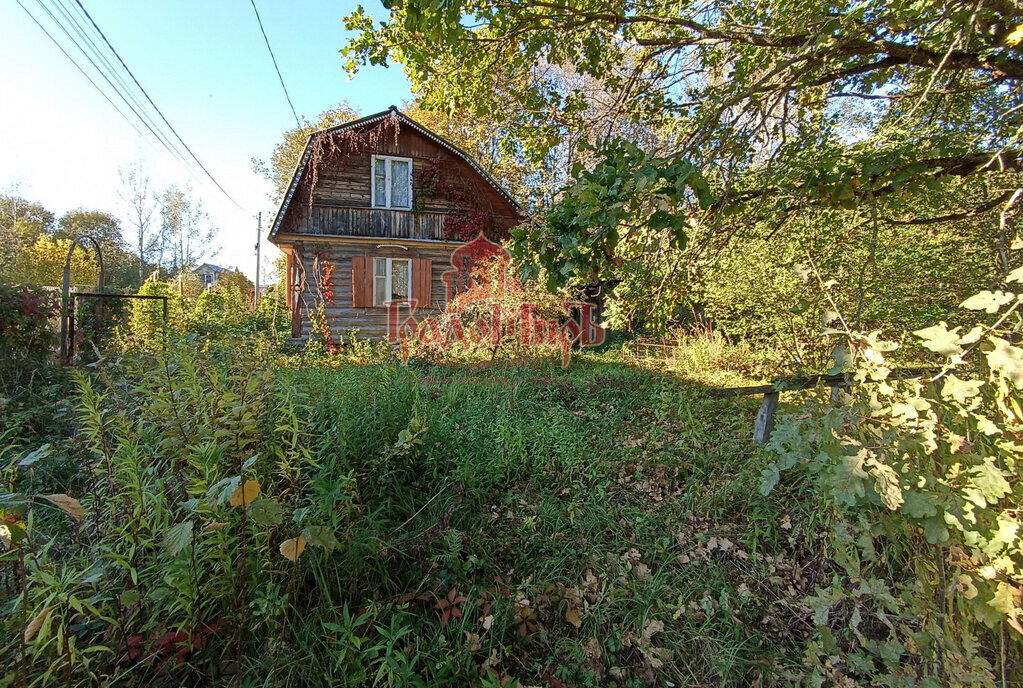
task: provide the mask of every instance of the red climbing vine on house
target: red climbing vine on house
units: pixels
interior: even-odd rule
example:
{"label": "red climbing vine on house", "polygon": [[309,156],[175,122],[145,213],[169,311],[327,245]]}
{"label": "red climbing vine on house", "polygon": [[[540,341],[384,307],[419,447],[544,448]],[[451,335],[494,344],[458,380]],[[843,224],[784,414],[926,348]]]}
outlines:
{"label": "red climbing vine on house", "polygon": [[332,354],[337,353],[340,349],[340,344],[334,341],[332,333],[333,318],[328,319],[326,311],[327,305],[335,305],[333,275],[336,267],[325,252],[318,252],[313,262],[313,277],[317,292],[318,302],[309,312],[310,321],[314,333],[321,337],[328,352]]}
{"label": "red climbing vine on house", "polygon": [[414,194],[413,211],[419,213],[424,210],[429,198],[445,198],[453,208],[445,218],[443,226],[443,231],[446,238],[469,242],[481,232],[488,235],[493,227],[493,214],[491,210],[480,208],[476,198],[469,194],[465,188],[444,180],[441,173],[441,158],[432,158],[428,166],[417,168],[413,173],[413,188]]}

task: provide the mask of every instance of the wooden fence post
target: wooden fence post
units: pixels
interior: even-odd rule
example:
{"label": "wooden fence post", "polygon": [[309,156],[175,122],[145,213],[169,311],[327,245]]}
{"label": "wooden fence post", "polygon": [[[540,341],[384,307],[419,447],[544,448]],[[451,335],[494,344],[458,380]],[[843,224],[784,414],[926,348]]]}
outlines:
{"label": "wooden fence post", "polygon": [[779,398],[779,391],[771,391],[765,393],[762,405],[757,416],[754,434],[754,442],[762,444],[768,441],[773,430],[775,422],[775,414],[777,409]]}

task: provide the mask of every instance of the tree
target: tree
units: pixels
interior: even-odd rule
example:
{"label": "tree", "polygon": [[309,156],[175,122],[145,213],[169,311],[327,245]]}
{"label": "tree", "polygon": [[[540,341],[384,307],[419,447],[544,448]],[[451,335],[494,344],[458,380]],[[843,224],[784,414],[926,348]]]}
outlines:
{"label": "tree", "polygon": [[233,272],[226,273],[221,275],[218,280],[218,284],[222,285],[226,288],[231,288],[236,290],[245,299],[251,299],[254,292],[254,284],[246,275],[236,268]]}
{"label": "tree", "polygon": [[90,236],[99,241],[103,253],[105,273],[105,281],[108,286],[133,287],[141,283],[137,280],[134,257],[128,252],[122,233],[119,221],[112,214],[95,210],[76,209],[66,213],[58,220],[58,227],[52,236],[56,238],[72,240],[79,236]]}
{"label": "tree", "polygon": [[10,279],[6,276],[18,256],[26,247],[33,245],[39,237],[53,230],[54,214],[40,204],[28,201],[18,196],[15,192],[10,194],[0,195],[0,279]]}
{"label": "tree", "polygon": [[140,283],[145,279],[146,267],[146,248],[154,213],[157,208],[157,199],[155,195],[150,189],[150,179],[139,163],[126,169],[120,169],[121,187],[120,195],[128,206],[128,223],[132,230],[132,235],[136,241],[138,264],[138,274]]}
{"label": "tree", "polygon": [[641,124],[657,135],[644,140],[621,127],[584,144],[594,148],[570,170],[569,188],[550,214],[517,236],[519,254],[534,258],[555,281],[612,279],[632,298],[624,309],[664,324],[718,255],[762,239],[830,245],[853,233],[861,261],[846,284],[863,304],[869,268],[886,245],[876,239],[891,229],[953,223],[959,232],[999,225],[1001,253],[1011,244],[1020,179],[1019,143],[1023,129],[1022,8],[999,0],[894,4],[878,0],[838,6],[808,2],[651,2],[482,0],[438,4],[415,0],[394,5],[385,21],[374,24],[360,7],[345,20],[357,34],[344,49],[352,72],[367,63],[401,62],[427,108],[464,110],[473,116],[494,117],[502,134],[520,142],[534,160],[563,144],[592,99],[582,84],[551,77],[553,67],[600,83],[600,90],[616,97],[605,105],[615,121]]}
{"label": "tree", "polygon": [[316,131],[339,125],[357,119],[360,114],[347,101],[343,101],[335,107],[320,113],[315,125],[304,119],[302,126],[286,131],[283,136],[283,140],[276,145],[269,159],[252,158],[251,162],[253,171],[270,181],[273,186],[271,200],[276,204],[282,200],[307,143],[309,136]]}
{"label": "tree", "polygon": [[[31,245],[22,249],[16,258],[6,280],[14,283],[58,287],[62,285],[64,267],[72,243],[70,239],[46,235],[42,235]],[[93,287],[97,285],[99,272],[98,263],[94,250],[78,246],[72,255],[71,268],[71,284]]]}
{"label": "tree", "polygon": [[208,215],[203,208],[202,201],[193,199],[190,195],[190,191],[171,186],[164,193],[161,199],[161,223],[160,230],[151,240],[150,247],[158,265],[169,268],[173,273],[183,270],[197,263],[207,254],[216,231],[209,223]]}

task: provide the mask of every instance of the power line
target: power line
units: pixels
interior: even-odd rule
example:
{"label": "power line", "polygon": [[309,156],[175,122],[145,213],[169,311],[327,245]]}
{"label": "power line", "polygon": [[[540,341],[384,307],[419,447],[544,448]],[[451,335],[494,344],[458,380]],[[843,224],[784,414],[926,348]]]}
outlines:
{"label": "power line", "polygon": [[[88,29],[83,23],[84,19],[76,9],[65,0],[51,0],[52,3],[61,14],[92,54],[102,65],[102,69],[116,80],[119,90],[128,95],[139,111],[146,109],[132,91],[129,86],[110,59],[98,45]],[[76,47],[85,54],[82,45],[76,42]]]}
{"label": "power line", "polygon": [[[65,25],[44,5],[42,0],[36,0],[38,4],[105,81],[132,111],[139,120],[169,153],[188,168],[188,163],[179,151],[171,149],[171,141],[158,131],[159,127],[150,117],[144,115],[144,108],[134,95],[109,61],[87,33],[75,20],[66,7],[58,0],[53,3],[86,45],[90,48],[92,53],[104,66],[99,65],[70,33]],[[119,83],[120,87],[111,81],[111,77]],[[129,96],[132,102],[128,102]]]}
{"label": "power line", "polygon": [[123,59],[112,45],[80,0],[74,0],[122,66],[146,99],[187,152],[205,174],[221,192],[227,198],[239,209],[244,211],[241,205],[236,201],[231,196],[209,171],[185,142],[139,82]]}
{"label": "power line", "polygon": [[[158,132],[159,126],[143,115],[128,99],[122,91],[112,82],[110,77],[92,58],[71,34],[67,27],[60,21],[42,0],[36,0],[36,3],[86,59],[93,68],[128,107],[136,117],[163,147],[174,157],[188,167],[187,161],[183,158],[180,152],[171,148],[169,140]],[[55,41],[59,48],[66,53],[61,45]],[[68,55],[80,70],[83,69]],[[52,34],[46,33],[53,40]]]}
{"label": "power line", "polygon": [[31,12],[20,0],[15,0],[18,4],[35,24],[42,30],[47,37],[64,55],[72,64],[87,80],[97,91],[125,120],[136,132],[142,138],[142,133],[136,125],[116,104],[109,96],[53,36],[49,31]]}
{"label": "power line", "polygon": [[297,127],[301,129],[302,125],[297,114],[289,93],[270,44],[254,0],[250,0],[253,9],[267,48],[280,81],[283,90],[296,122]]}

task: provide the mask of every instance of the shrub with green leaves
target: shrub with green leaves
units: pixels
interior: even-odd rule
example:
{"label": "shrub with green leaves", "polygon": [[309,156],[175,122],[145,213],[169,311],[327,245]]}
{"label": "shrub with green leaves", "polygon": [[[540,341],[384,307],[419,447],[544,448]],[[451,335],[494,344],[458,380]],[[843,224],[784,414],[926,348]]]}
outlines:
{"label": "shrub with green leaves", "polygon": [[[1007,659],[1018,655],[1023,627],[1023,535],[1021,531],[1023,432],[1023,349],[1015,345],[1023,326],[1023,292],[981,291],[961,305],[987,319],[967,331],[942,323],[914,332],[919,344],[943,359],[945,365],[931,377],[911,382],[888,381],[893,368],[887,358],[898,346],[874,334],[849,334],[850,372],[858,384],[835,405],[810,392],[798,410],[782,418],[767,447],[777,458],[763,473],[762,494],[776,489],[783,471],[804,474],[842,515],[834,535],[844,572],[809,600],[819,632],[807,655],[820,678],[900,682],[925,678],[933,684],[992,684],[996,669],[1004,673]],[[992,638],[997,645],[998,667],[982,659],[981,645]],[[1023,267],[1007,275],[1009,285],[1023,282]]]}

